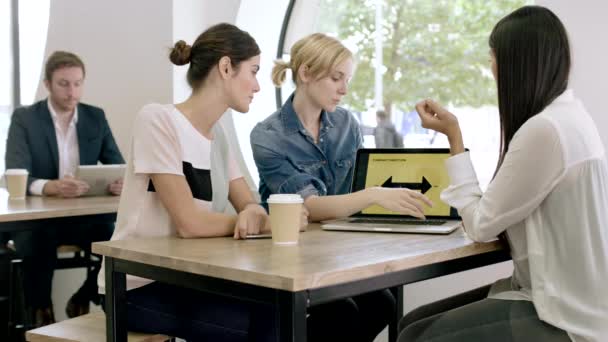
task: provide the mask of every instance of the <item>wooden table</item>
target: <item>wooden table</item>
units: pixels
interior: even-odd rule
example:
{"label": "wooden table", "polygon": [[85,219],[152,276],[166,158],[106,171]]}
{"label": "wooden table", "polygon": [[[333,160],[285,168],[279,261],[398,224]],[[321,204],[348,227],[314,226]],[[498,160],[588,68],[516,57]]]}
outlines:
{"label": "wooden table", "polygon": [[334,300],[390,287],[397,296],[398,311],[389,331],[389,341],[396,341],[396,324],[403,312],[403,289],[402,285],[511,259],[498,241],[486,243],[473,243],[461,229],[447,236],[403,234],[333,232],[321,231],[318,225],[310,225],[308,231],[301,234],[299,246],[274,246],[270,240],[235,240],[229,238],[196,239],[154,238],[93,243],[93,252],[106,256],[106,302],[108,341],[126,341],[126,273],[176,285],[275,305],[280,341],[306,341],[306,308]]}
{"label": "wooden table", "polygon": [[[115,222],[120,198],[116,196],[86,197],[68,199],[52,197],[30,196],[23,200],[12,200],[8,198],[8,193],[5,188],[0,188],[0,237],[4,233],[36,229],[42,229],[56,223],[58,219],[67,224],[74,224],[94,221],[101,222]],[[9,329],[9,334],[15,334],[15,330],[23,325],[14,321],[12,317],[14,304],[13,297],[9,294]],[[72,267],[72,260],[65,260],[63,267]]]}
{"label": "wooden table", "polygon": [[59,219],[67,219],[71,221],[88,221],[93,217],[100,218],[115,219],[116,213],[118,209],[119,197],[115,196],[87,197],[68,199],[52,197],[29,196],[24,200],[13,200],[9,199],[6,189],[0,189],[0,233],[4,232],[28,229],[32,229],[43,226],[50,220]]}

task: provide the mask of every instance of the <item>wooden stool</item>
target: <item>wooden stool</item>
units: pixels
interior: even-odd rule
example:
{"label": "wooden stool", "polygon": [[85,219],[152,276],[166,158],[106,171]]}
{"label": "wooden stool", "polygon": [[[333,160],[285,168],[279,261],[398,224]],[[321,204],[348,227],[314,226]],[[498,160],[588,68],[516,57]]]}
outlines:
{"label": "wooden stool", "polygon": [[[106,342],[106,325],[105,314],[102,312],[95,312],[32,330],[26,331],[26,341],[31,342],[73,342],[77,341],[98,342]],[[128,342],[157,342],[172,341],[173,339],[167,336],[130,332],[128,332]]]}
{"label": "wooden stool", "polygon": [[[94,263],[92,257],[89,251],[85,251],[80,247],[76,245],[60,245],[57,249],[58,258],[57,263],[55,269],[88,268],[89,271]],[[68,257],[59,257],[60,255],[69,254],[73,254]]]}
{"label": "wooden stool", "polygon": [[74,245],[61,245],[57,248],[57,252],[58,254],[65,253],[79,253],[83,250],[78,246]]}

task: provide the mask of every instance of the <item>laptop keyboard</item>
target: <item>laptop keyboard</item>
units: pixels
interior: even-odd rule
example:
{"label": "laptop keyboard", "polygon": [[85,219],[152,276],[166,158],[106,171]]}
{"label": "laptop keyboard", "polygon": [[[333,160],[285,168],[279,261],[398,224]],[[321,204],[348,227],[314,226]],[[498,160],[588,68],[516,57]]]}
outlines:
{"label": "laptop keyboard", "polygon": [[350,219],[349,222],[354,223],[360,223],[383,224],[394,224],[417,225],[442,225],[446,223],[446,220],[434,219],[420,220],[422,219],[398,218],[356,218],[354,219]]}

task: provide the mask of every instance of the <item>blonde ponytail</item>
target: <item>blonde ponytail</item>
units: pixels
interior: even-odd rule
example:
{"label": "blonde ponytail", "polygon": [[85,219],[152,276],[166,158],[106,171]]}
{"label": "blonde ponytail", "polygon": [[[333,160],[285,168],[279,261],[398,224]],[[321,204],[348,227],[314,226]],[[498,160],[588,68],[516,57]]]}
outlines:
{"label": "blonde ponytail", "polygon": [[[328,75],[337,65],[350,58],[354,58],[352,52],[345,47],[339,40],[321,33],[314,33],[299,40],[292,46],[290,54],[290,62],[288,67],[292,70],[294,83],[298,86],[300,82],[297,71],[303,66],[307,66],[306,73],[313,79],[319,79]],[[273,81],[277,84],[281,84],[285,77],[284,67],[279,67],[278,62],[273,70]]]}
{"label": "blonde ponytail", "polygon": [[272,81],[276,88],[281,87],[282,83],[285,82],[287,69],[289,69],[290,65],[286,62],[282,60],[275,60],[275,64],[272,70]]}

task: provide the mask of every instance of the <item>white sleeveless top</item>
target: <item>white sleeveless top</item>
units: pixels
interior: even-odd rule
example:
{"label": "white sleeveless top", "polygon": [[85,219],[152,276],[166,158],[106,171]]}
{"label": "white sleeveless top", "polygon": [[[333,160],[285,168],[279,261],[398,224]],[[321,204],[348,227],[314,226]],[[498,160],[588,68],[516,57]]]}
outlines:
{"label": "white sleeveless top", "polygon": [[[115,230],[111,240],[123,240],[147,237],[177,236],[175,225],[155,190],[149,174],[171,174],[184,176],[193,194],[194,200],[197,206],[210,211],[223,212],[228,202],[228,181],[242,177],[232,151],[227,142],[224,131],[219,122],[214,127],[214,140],[210,141],[198,132],[181,112],[171,104],[165,105],[151,104],[143,107],[135,119],[133,134]],[[127,275],[127,290],[143,286],[153,281]],[[99,293],[105,293],[105,273],[103,264],[98,277]]]}

